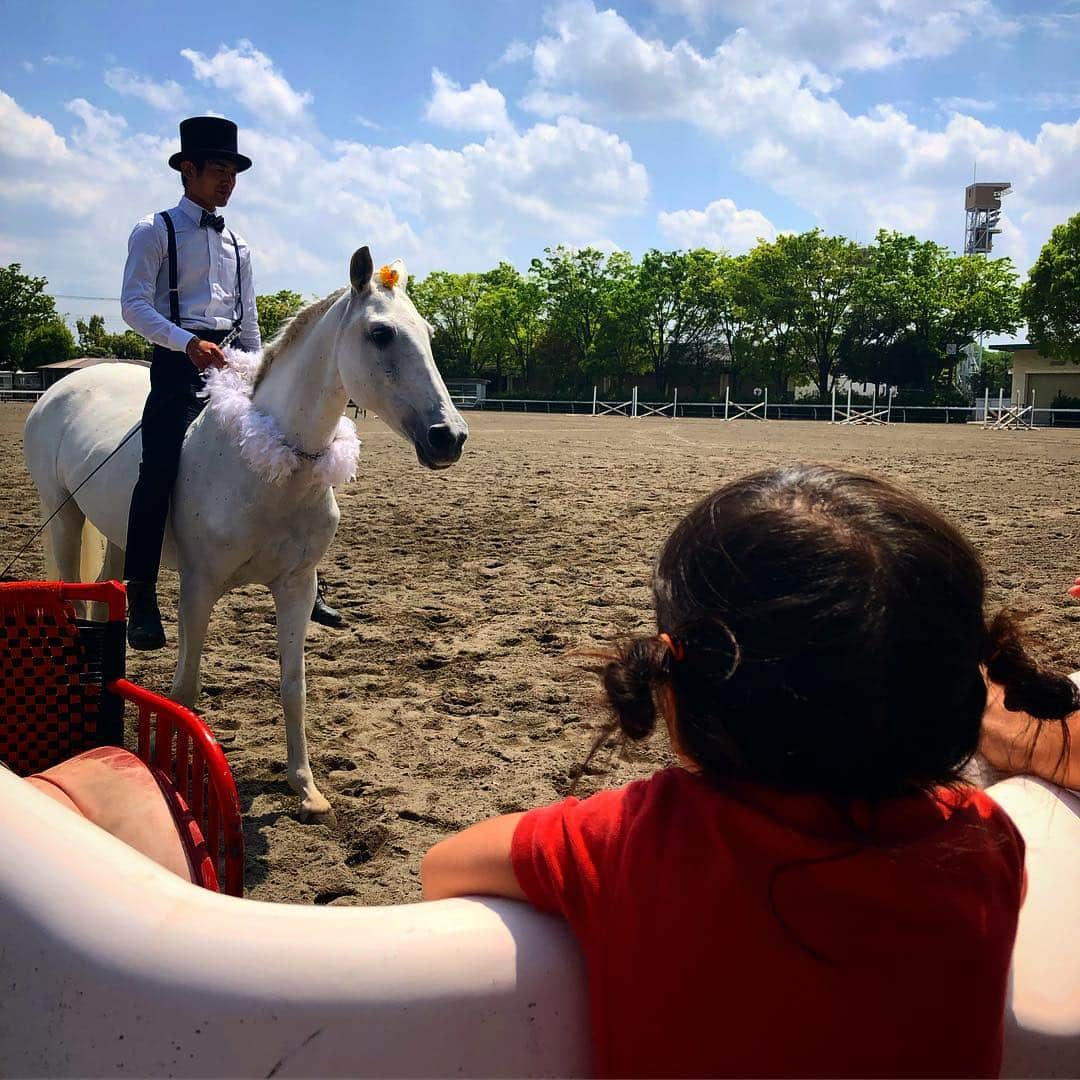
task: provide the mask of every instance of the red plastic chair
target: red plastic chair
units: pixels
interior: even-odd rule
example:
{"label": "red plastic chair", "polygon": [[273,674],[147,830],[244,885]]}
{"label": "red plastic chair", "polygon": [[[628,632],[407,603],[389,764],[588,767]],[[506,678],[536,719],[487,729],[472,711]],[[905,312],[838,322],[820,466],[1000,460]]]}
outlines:
{"label": "red plastic chair", "polygon": [[[124,746],[124,712],[129,703],[138,710],[136,745],[127,747],[151,768],[183,833],[200,885],[235,896],[243,896],[244,846],[239,800],[232,774],[222,749],[206,724],[190,710],[124,679],[126,600],[123,584],[114,581],[90,584],[47,582],[0,582],[0,760],[22,777],[42,771],[74,755],[104,745]],[[105,622],[77,617],[74,602],[99,602],[109,609]]]}

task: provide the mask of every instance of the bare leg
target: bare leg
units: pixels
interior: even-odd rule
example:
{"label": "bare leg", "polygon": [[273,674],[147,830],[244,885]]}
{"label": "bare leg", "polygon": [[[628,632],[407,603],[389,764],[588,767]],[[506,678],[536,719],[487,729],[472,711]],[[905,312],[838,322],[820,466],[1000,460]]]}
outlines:
{"label": "bare leg", "polygon": [[289,783],[301,798],[300,819],[305,822],[320,823],[332,820],[332,811],[329,803],[318,790],[313,779],[307,749],[305,726],[305,709],[306,689],[304,655],[304,639],[316,592],[316,574],[312,571],[272,585],[276,609],[281,679],[281,695],[286,727]]}
{"label": "bare leg", "polygon": [[193,707],[200,689],[200,661],[212,608],[221,594],[220,587],[194,574],[182,574],[178,614],[178,660],[171,693],[172,699],[188,707]]}

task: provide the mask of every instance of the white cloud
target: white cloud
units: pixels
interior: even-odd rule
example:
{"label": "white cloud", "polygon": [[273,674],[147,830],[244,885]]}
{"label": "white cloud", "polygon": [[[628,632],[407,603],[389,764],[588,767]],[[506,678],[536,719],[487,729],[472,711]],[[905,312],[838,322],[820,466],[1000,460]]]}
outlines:
{"label": "white cloud", "polygon": [[528,59],[532,56],[532,50],[530,46],[523,41],[516,39],[508,44],[504,51],[496,62],[496,66],[512,64],[520,62]]}
{"label": "white cloud", "polygon": [[465,90],[438,69],[432,69],[432,96],[426,107],[425,116],[429,121],[451,129],[490,132],[504,131],[511,127],[506,111],[505,99],[499,90],[482,81],[473,84]]}
{"label": "white cloud", "polygon": [[21,63],[22,69],[27,73],[33,73],[35,69],[34,64],[30,61],[24,59]]}
{"label": "white cloud", "polygon": [[121,116],[96,107],[83,98],[77,98],[67,103],[66,108],[82,120],[84,126],[82,132],[77,132],[73,138],[77,145],[94,145],[105,146],[114,145],[119,141],[127,127],[127,121]]}
{"label": "white cloud", "polygon": [[156,109],[169,112],[181,110],[185,107],[187,100],[185,92],[177,82],[170,80],[160,83],[122,67],[107,69],[104,75],[105,84],[121,95],[136,97]]}
{"label": "white cloud", "polygon": [[41,62],[47,66],[74,69],[81,67],[81,61],[72,56],[64,55],[47,54],[41,57]]}
{"label": "white cloud", "polygon": [[704,210],[687,209],[660,213],[657,220],[660,231],[667,241],[681,248],[705,247],[735,254],[743,253],[753,247],[759,238],[770,241],[775,238],[777,231],[773,223],[756,209],[739,209],[731,199],[723,198],[709,203]]}
{"label": "white cloud", "polygon": [[63,139],[58,136],[49,122],[40,117],[33,116],[23,111],[12,97],[0,90],[0,147],[5,158],[17,161],[39,162],[43,167],[54,168],[64,164],[68,152]]}
{"label": "white cloud", "polygon": [[998,107],[997,101],[987,99],[980,99],[962,96],[934,98],[935,102],[946,112],[953,112],[970,113],[995,111]]}
{"label": "white cloud", "polygon": [[285,77],[276,70],[270,58],[259,50],[249,41],[241,40],[235,48],[220,47],[215,55],[209,58],[192,49],[182,49],[180,54],[191,63],[195,77],[230,93],[257,116],[268,122],[297,121],[304,117],[306,107],[313,99],[311,93],[295,91]]}
{"label": "white cloud", "polygon": [[941,130],[921,129],[897,108],[882,104],[863,113],[849,113],[831,93],[837,84],[812,63],[771,54],[748,30],[739,29],[707,56],[683,40],[672,45],[640,34],[615,11],[599,11],[586,0],[573,0],[550,13],[550,32],[534,45],[532,101],[572,96],[582,117],[682,121],[726,141],[736,166],[813,214],[824,228],[869,240],[880,227],[904,229],[958,247],[962,237],[962,190],[977,159],[980,175],[1011,180],[1015,190],[1005,212],[1019,228],[1001,235],[1000,253],[1013,255],[1022,272],[1029,266],[1052,225],[1075,213],[1080,124],[1044,124],[1033,139],[955,112]]}
{"label": "white cloud", "polygon": [[910,60],[941,57],[952,53],[973,37],[1000,38],[1016,32],[1021,23],[1002,15],[990,0],[833,0],[794,4],[788,0],[658,0],[659,9],[684,16],[700,31],[706,23],[723,23],[744,28],[773,52],[809,60],[826,70],[878,70]]}
{"label": "white cloud", "polygon": [[[331,144],[305,131],[258,124],[244,128],[244,147],[255,167],[242,175],[225,219],[252,243],[259,291],[294,288],[306,294],[328,292],[345,280],[351,251],[365,243],[384,261],[403,256],[419,275],[438,267],[485,270],[502,258],[520,262],[549,244],[583,244],[605,235],[625,215],[640,214],[648,193],[648,177],[626,143],[607,130],[566,117],[554,124],[539,123],[519,133],[509,128],[455,150],[422,143],[380,147],[353,140]],[[130,229],[139,215],[174,205],[181,193],[175,173],[166,167],[176,136],[157,137],[80,98],[68,103],[73,130],[62,134],[47,120],[24,111],[14,99],[0,91],[0,209],[4,220],[0,249],[63,292],[116,296]]]}

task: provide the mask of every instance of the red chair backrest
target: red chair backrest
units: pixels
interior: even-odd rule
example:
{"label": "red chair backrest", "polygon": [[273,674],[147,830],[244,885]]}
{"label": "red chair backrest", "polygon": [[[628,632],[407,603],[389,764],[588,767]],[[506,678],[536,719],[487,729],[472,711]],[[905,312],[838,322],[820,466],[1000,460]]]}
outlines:
{"label": "red chair backrest", "polygon": [[[19,582],[0,584],[0,760],[21,776],[40,772],[73,755],[100,745],[124,745],[123,704],[130,701],[138,710],[137,747],[128,747],[153,769],[178,823],[193,820],[206,843],[198,848],[203,883],[235,896],[243,895],[244,849],[241,812],[236,786],[223,751],[207,725],[189,709],[123,679],[126,594],[120,582],[93,583]],[[106,623],[77,619],[74,601],[101,602],[109,607]]]}
{"label": "red chair backrest", "polygon": [[[30,775],[84,750],[103,745],[123,745],[122,703],[105,692],[108,683],[124,674],[124,588],[114,581],[85,586],[52,582],[0,583],[0,759],[20,775]],[[77,619],[73,600],[99,601],[109,606],[109,621],[97,624]]]}

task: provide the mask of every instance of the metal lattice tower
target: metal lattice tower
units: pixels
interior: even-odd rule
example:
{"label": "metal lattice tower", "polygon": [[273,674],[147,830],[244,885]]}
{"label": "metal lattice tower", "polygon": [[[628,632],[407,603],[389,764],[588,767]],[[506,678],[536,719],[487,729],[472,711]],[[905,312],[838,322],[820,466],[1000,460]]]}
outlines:
{"label": "metal lattice tower", "polygon": [[989,254],[992,249],[993,236],[1001,231],[998,225],[1001,212],[1001,199],[1011,191],[1011,182],[977,182],[966,186],[965,198],[966,224],[964,254]]}

